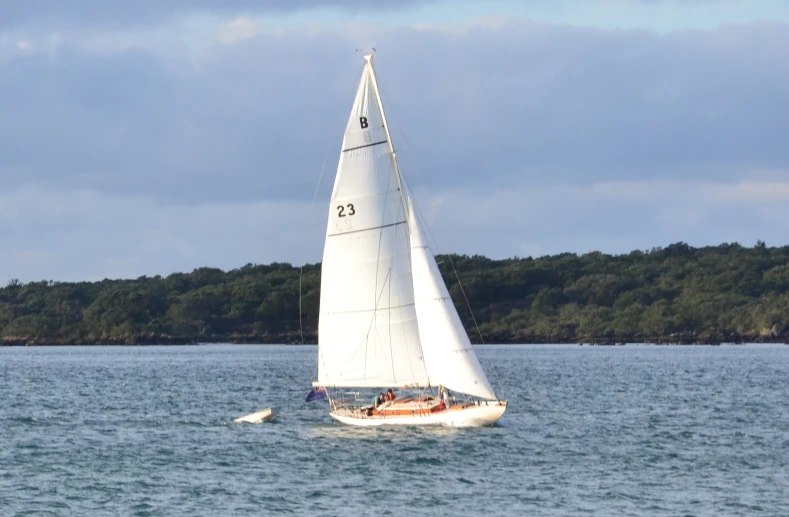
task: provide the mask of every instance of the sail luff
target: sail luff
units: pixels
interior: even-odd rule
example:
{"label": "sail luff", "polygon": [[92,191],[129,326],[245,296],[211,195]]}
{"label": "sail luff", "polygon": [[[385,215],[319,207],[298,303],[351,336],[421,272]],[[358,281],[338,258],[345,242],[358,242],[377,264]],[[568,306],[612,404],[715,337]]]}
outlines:
{"label": "sail luff", "polygon": [[[386,115],[379,89],[373,61],[373,54],[368,54],[365,58],[369,64],[371,73],[371,82],[375,91],[378,104],[381,115],[386,138],[394,166],[399,192],[404,214],[407,222],[409,215],[408,206],[405,195],[399,164],[394,148],[393,143],[386,118]],[[406,225],[408,231],[408,225]]]}

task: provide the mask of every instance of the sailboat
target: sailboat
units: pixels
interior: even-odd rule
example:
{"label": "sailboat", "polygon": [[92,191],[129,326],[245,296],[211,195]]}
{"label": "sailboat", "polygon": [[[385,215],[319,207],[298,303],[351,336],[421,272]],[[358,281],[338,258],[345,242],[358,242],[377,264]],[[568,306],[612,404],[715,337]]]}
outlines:
{"label": "sailboat", "polygon": [[[330,415],[341,423],[360,426],[401,425],[439,425],[465,427],[492,425],[503,416],[508,402],[498,399],[479,362],[441,276],[412,197],[401,174],[380,95],[372,55],[364,56],[364,66],[346,128],[330,204],[322,266],[318,340],[319,344],[318,373],[312,389],[329,399]],[[391,392],[388,400],[365,400],[364,389],[374,396],[378,390]]]}

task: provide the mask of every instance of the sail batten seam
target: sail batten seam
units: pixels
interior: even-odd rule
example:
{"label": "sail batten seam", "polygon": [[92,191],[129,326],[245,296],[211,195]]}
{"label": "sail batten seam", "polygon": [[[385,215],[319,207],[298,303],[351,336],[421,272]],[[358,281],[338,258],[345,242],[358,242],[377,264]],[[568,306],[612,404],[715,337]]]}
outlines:
{"label": "sail batten seam", "polygon": [[356,230],[341,233],[327,234],[327,237],[341,236],[360,232],[367,231],[382,229],[395,226],[406,223],[406,221],[399,221],[401,222],[387,224],[387,225],[378,226]]}
{"label": "sail batten seam", "polygon": [[342,150],[343,153],[364,148],[373,146],[383,144],[388,142],[388,140],[384,140],[382,141],[376,142],[363,145]]}

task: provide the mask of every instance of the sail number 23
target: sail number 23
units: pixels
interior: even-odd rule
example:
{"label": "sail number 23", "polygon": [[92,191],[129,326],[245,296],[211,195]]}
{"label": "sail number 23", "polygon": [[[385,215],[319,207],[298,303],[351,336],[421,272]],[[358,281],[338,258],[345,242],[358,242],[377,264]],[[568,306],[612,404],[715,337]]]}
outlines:
{"label": "sail number 23", "polygon": [[[356,214],[353,204],[347,204],[346,206],[342,206],[342,205],[337,206],[338,212],[338,217],[341,217],[352,216]],[[346,215],[345,211],[346,207],[348,211]]]}

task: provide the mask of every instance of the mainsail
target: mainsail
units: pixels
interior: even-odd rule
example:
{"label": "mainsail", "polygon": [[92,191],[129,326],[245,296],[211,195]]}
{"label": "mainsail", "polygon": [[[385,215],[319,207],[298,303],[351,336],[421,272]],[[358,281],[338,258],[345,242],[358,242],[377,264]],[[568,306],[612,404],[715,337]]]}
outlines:
{"label": "mainsail", "polygon": [[346,129],[330,206],[322,268],[319,329],[318,385],[351,387],[430,386],[422,354],[414,300],[406,210],[392,144],[386,126],[372,64],[372,56],[366,56],[366,61]]}
{"label": "mainsail", "polygon": [[495,394],[480,364],[438,269],[435,259],[413,209],[413,203],[409,200],[410,235],[416,311],[419,324],[419,330],[426,367],[433,385],[441,385],[455,391],[487,399],[497,399]]}
{"label": "mainsail", "polygon": [[371,56],[365,56],[366,61],[346,129],[330,206],[322,268],[319,331],[319,358],[317,386],[353,387],[442,386],[457,392],[488,399],[496,398],[458,316],[413,208],[413,202],[406,198],[382,107]]}

